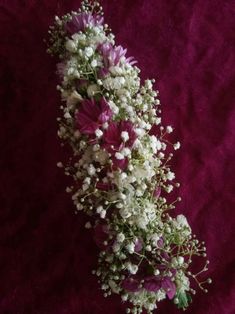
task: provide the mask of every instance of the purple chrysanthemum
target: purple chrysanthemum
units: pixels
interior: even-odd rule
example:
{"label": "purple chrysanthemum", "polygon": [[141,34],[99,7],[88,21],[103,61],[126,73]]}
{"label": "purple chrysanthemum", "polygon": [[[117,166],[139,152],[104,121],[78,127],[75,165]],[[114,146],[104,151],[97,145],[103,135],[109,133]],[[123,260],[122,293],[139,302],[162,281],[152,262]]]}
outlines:
{"label": "purple chrysanthemum", "polygon": [[67,32],[71,35],[80,31],[84,31],[84,30],[88,25],[93,27],[96,26],[102,25],[104,21],[104,19],[102,16],[98,15],[93,15],[90,13],[84,12],[77,15],[74,15],[70,21],[68,22],[67,23],[65,27]]}
{"label": "purple chrysanthemum", "polygon": [[[105,43],[100,44],[97,48],[99,52],[102,56],[103,57],[104,67],[100,70],[100,74],[101,76],[105,76],[108,72],[108,69],[112,66],[117,66],[123,56],[124,58],[127,52],[127,49],[125,49],[121,46],[115,46],[115,47],[109,43],[105,42]],[[138,62],[136,61],[135,61],[133,57],[130,57],[126,58],[126,60],[129,64],[133,65],[134,64]]]}
{"label": "purple chrysanthemum", "polygon": [[98,102],[93,99],[86,99],[82,102],[78,112],[77,111],[76,118],[76,122],[78,130],[83,134],[91,135],[95,134],[95,131],[101,127],[104,123],[110,120],[113,114],[113,112],[104,98],[101,98]]}

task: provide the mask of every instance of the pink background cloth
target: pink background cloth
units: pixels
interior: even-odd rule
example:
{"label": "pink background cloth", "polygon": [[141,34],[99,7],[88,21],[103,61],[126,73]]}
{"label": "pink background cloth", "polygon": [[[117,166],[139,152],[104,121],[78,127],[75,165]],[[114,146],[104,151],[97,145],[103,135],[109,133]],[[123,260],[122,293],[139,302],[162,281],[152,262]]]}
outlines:
{"label": "pink background cloth", "polygon": [[[64,160],[66,153],[61,147],[58,139],[56,118],[59,114],[60,98],[56,89],[55,60],[46,54],[43,40],[47,35],[47,29],[56,14],[60,15],[79,7],[80,2],[76,0],[57,1],[53,0],[0,0],[0,60],[1,130],[0,134],[1,148],[1,185],[0,236],[0,314],[121,314],[126,312],[117,295],[105,300],[100,291],[96,278],[91,275],[91,271],[96,265],[98,251],[89,232],[84,228],[85,216],[74,216],[72,201],[65,191],[66,183],[71,182],[56,165],[57,161]],[[235,142],[235,2],[228,0],[102,0],[106,21],[116,35],[117,43],[128,48],[129,56],[133,55],[138,61],[142,78],[156,78],[156,85],[160,92],[164,123],[175,127],[174,138],[181,140],[182,148],[175,155],[172,165],[181,184],[180,193],[182,200],[174,214],[185,213],[198,239],[207,241],[208,255],[211,262],[208,274],[214,280],[207,295],[199,291],[187,312],[193,314],[235,314],[234,285],[234,236],[235,216],[234,211],[235,169],[234,158]],[[179,313],[174,304],[164,301],[159,306],[159,313]]]}

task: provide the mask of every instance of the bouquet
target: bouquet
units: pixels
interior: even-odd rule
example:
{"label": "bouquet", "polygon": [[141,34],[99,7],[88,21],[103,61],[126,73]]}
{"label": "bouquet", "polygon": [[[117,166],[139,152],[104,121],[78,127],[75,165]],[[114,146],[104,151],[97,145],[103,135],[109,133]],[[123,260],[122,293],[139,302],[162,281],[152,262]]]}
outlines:
{"label": "bouquet", "polygon": [[54,25],[50,27],[48,52],[58,57],[57,69],[61,82],[57,87],[61,94],[63,103],[61,117],[57,119],[59,124],[58,137],[71,148],[71,158],[65,163],[59,162],[58,166],[64,168],[65,174],[73,177],[73,184],[67,188],[67,192],[71,193],[76,213],[82,211],[90,217],[85,227],[93,230],[95,242],[100,249],[97,269],[92,271],[98,278],[104,297],[114,294],[119,294],[123,302],[127,302],[126,313],[152,313],[157,307],[158,302],[164,299],[172,300],[178,308],[186,309],[191,301],[191,295],[195,294],[194,281],[206,293],[205,283],[210,283],[212,279],[200,280],[201,273],[207,270],[208,260],[197,273],[193,273],[190,268],[194,256],[206,257],[206,250],[204,242],[200,243],[193,234],[189,224],[184,215],[171,216],[170,211],[174,209],[179,197],[173,202],[167,201],[167,195],[180,184],[175,181],[175,175],[169,167],[169,162],[173,156],[172,152],[180,147],[180,142],[171,143],[169,137],[173,130],[172,126],[163,126],[161,122],[161,112],[158,92],[153,89],[154,80],[145,80],[142,85],[139,77],[140,71],[133,57],[127,55],[127,49],[115,44],[115,36],[104,20],[102,8],[97,1],[83,1],[78,12],[72,12],[60,18],[56,16]]}

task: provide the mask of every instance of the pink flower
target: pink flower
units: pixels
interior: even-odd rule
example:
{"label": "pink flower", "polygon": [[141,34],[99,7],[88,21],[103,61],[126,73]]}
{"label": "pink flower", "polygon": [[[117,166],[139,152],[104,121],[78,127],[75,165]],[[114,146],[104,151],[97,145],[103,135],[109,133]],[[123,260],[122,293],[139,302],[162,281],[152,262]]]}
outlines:
{"label": "pink flower", "polygon": [[[124,147],[131,149],[132,148],[137,137],[132,123],[128,121],[121,121],[119,122],[111,122],[107,130],[105,130],[103,137],[104,142],[103,147],[112,155],[112,159],[114,167],[116,167],[122,169],[122,170],[126,168],[128,164],[128,158],[123,156],[123,158],[117,158],[116,153],[121,152]],[[128,140],[124,141],[122,135],[124,131],[128,136]]]}
{"label": "pink flower", "polygon": [[163,278],[161,285],[162,287],[165,291],[169,299],[173,299],[175,295],[176,291],[176,287],[174,283],[172,282],[171,278],[166,276],[166,277]]}
{"label": "pink flower", "polygon": [[[108,70],[111,66],[115,66],[118,65],[122,57],[125,57],[127,50],[122,48],[124,47],[120,46],[113,47],[111,44],[106,42],[99,45],[97,49],[101,54],[103,58],[104,66],[100,71],[100,76],[102,77],[108,74]],[[133,60],[133,57],[126,58],[126,60],[129,64],[133,65],[137,62]]]}
{"label": "pink flower", "polygon": [[173,298],[175,295],[176,291],[176,287],[170,277],[166,276],[167,277],[153,276],[148,276],[150,277],[146,277],[144,281],[144,287],[147,291],[156,292],[162,288],[163,289],[164,289],[169,299],[173,299]]}
{"label": "pink flower", "polygon": [[82,134],[93,135],[97,129],[102,126],[105,122],[109,121],[112,116],[113,113],[108,104],[104,98],[102,98],[98,101],[93,100],[95,99],[87,99],[83,100],[79,109],[79,110],[76,115],[76,123],[77,127]]}
{"label": "pink flower", "polygon": [[153,196],[157,199],[160,197],[161,193],[161,188],[158,186],[157,186],[154,191]]}
{"label": "pink flower", "polygon": [[65,27],[67,32],[72,35],[80,31],[84,31],[85,28],[89,25],[93,26],[91,27],[102,25],[104,21],[104,19],[102,16],[98,15],[93,15],[90,13],[84,12],[77,15],[75,15],[73,16],[71,21],[67,22],[66,26]]}
{"label": "pink flower", "polygon": [[143,246],[143,240],[141,239],[137,239],[135,243],[134,251],[136,252],[140,252],[142,250]]}
{"label": "pink flower", "polygon": [[[128,121],[122,121],[118,122],[111,122],[109,125],[108,129],[105,131],[104,136],[104,142],[105,142],[104,146],[107,151],[112,154],[117,152],[121,150],[121,149],[125,147],[132,148],[137,137],[135,131],[134,132],[134,127],[132,123]],[[129,138],[125,143],[122,137],[122,132],[127,132]]]}
{"label": "pink flower", "polygon": [[131,277],[132,278],[127,278],[122,282],[122,286],[125,290],[133,292],[138,292],[140,289],[140,284],[139,280],[135,279]]}
{"label": "pink flower", "polygon": [[156,292],[161,289],[161,280],[159,276],[149,276],[144,279],[144,287],[147,291]]}

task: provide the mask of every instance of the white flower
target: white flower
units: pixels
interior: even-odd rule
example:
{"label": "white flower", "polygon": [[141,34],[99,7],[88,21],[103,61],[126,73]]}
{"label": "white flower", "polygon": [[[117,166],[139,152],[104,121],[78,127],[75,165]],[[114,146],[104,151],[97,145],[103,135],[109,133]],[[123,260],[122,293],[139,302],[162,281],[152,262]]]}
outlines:
{"label": "white flower", "polygon": [[181,291],[179,292],[189,291],[190,289],[190,282],[188,278],[188,276],[187,278],[182,270],[178,270],[176,274],[175,282],[177,287],[177,290]]}
{"label": "white flower", "polygon": [[130,254],[133,254],[134,252],[135,246],[136,245],[132,242],[128,244],[127,243],[126,248]]}
{"label": "white flower", "polygon": [[89,175],[93,176],[96,172],[96,169],[95,168],[91,163],[87,169]]}
{"label": "white flower", "polygon": [[99,129],[98,128],[95,132],[95,135],[99,138],[103,135],[103,131]]}
{"label": "white flower", "polygon": [[128,147],[124,147],[121,152],[124,156],[128,156],[131,155],[131,151]]}
{"label": "white flower", "polygon": [[152,83],[152,81],[148,79],[149,80],[145,80],[145,84],[146,88],[151,90],[153,86]]}
{"label": "white flower", "polygon": [[113,101],[109,101],[109,105],[111,109],[115,115],[119,113],[119,109],[117,105],[116,107],[116,105]]}
{"label": "white flower", "polygon": [[90,222],[88,221],[85,225],[86,230],[87,229],[90,229],[92,226]]}
{"label": "white flower", "polygon": [[141,137],[145,134],[145,130],[142,128],[137,128],[136,127],[135,132],[139,137]]}
{"label": "white flower", "polygon": [[180,148],[180,142],[178,142],[174,144],[174,149],[177,150]]}
{"label": "white flower", "polygon": [[129,218],[131,215],[130,210],[129,212],[128,208],[121,208],[119,212],[122,218],[125,219]]}
{"label": "white flower", "polygon": [[87,89],[87,93],[90,98],[92,97],[100,90],[98,85],[96,84],[92,84],[90,85],[89,85]]}
{"label": "white flower", "polygon": [[160,150],[162,147],[162,143],[156,138],[157,137],[153,135],[151,136],[150,137],[150,145],[152,149],[154,154],[156,154],[158,150]]}
{"label": "white flower", "polygon": [[139,227],[142,229],[146,229],[146,227],[148,223],[147,217],[145,216],[141,216],[137,217],[137,218],[136,222],[138,226]]}
{"label": "white flower", "polygon": [[131,274],[136,274],[138,270],[138,266],[134,264],[128,263],[127,264],[127,268]]}
{"label": "white flower", "polygon": [[122,242],[125,240],[125,235],[123,233],[119,233],[117,236],[117,241],[121,243]]}
{"label": "white flower", "polygon": [[124,155],[122,153],[118,152],[116,152],[115,155],[116,159],[120,160],[124,159]]}
{"label": "white flower", "polygon": [[97,67],[98,64],[96,59],[94,59],[93,61],[92,59],[91,65],[93,68]]}
{"label": "white flower", "polygon": [[129,295],[125,294],[121,296],[122,301],[124,301],[124,302],[128,300],[128,296]]}
{"label": "white flower", "polygon": [[178,264],[181,265],[184,263],[184,257],[183,256],[179,256],[178,259]]}
{"label": "white flower", "polygon": [[118,286],[113,280],[109,280],[109,282],[108,282],[110,287],[113,292],[118,294],[120,290],[120,286],[119,288]]}
{"label": "white flower", "polygon": [[161,289],[156,293],[156,297],[158,302],[166,298],[166,294],[164,290],[162,289]]}
{"label": "white flower", "polygon": [[113,251],[113,252],[117,253],[120,249],[120,243],[116,242],[115,242],[112,247]]}
{"label": "white flower", "polygon": [[170,193],[173,189],[173,185],[168,185],[166,188],[167,193]]}
{"label": "white flower", "polygon": [[176,220],[178,224],[182,227],[185,227],[190,228],[190,227],[186,218],[184,215],[180,214],[181,215],[177,215]]}
{"label": "white flower", "polygon": [[173,132],[173,128],[171,126],[167,126],[166,129],[167,134],[168,133],[172,133]]}
{"label": "white flower", "polygon": [[161,122],[161,119],[162,118],[158,117],[156,119],[156,123],[158,126]]}
{"label": "white flower", "polygon": [[175,221],[173,223],[179,231],[180,229],[181,231],[181,236],[186,237],[190,235],[191,233],[191,228],[185,216],[181,214],[177,216]]}
{"label": "white flower", "polygon": [[121,137],[125,143],[126,142],[129,140],[129,135],[127,131],[122,131],[121,133]]}
{"label": "white flower", "polygon": [[74,41],[69,39],[69,41],[68,39],[65,45],[65,46],[68,51],[74,53],[72,52],[76,52],[77,48],[77,47]]}
{"label": "white flower", "polygon": [[170,179],[170,181],[174,179],[175,178],[175,174],[173,172],[169,171],[166,176],[169,181]]}
{"label": "white flower", "polygon": [[93,55],[94,51],[92,47],[86,47],[84,51],[84,55],[89,58],[90,57]]}
{"label": "white flower", "polygon": [[103,206],[98,206],[96,210],[96,211],[99,215],[103,209]]}
{"label": "white flower", "polygon": [[102,210],[100,213],[100,216],[103,220],[105,218],[106,214],[106,210]]}

